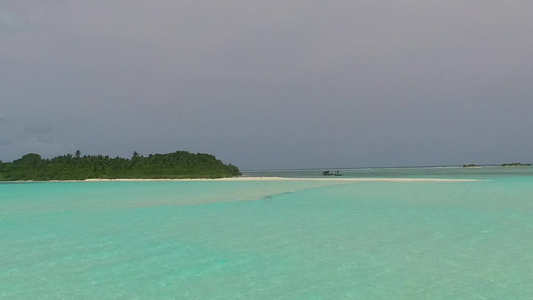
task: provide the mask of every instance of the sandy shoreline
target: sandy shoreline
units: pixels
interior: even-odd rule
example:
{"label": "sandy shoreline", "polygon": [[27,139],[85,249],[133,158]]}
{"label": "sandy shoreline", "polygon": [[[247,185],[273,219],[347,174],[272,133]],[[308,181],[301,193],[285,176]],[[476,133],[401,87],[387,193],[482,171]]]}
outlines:
{"label": "sandy shoreline", "polygon": [[320,181],[343,182],[468,182],[479,181],[481,180],[469,179],[448,179],[426,178],[304,178],[282,177],[233,177],[229,178],[205,179],[198,178],[200,179],[87,179],[78,182],[111,182],[115,181],[126,182],[144,182],[167,181],[214,181],[212,182],[219,181]]}
{"label": "sandy shoreline", "polygon": [[20,183],[43,182],[220,182],[243,181],[311,181],[334,182],[474,182],[483,181],[485,180],[473,179],[451,179],[445,178],[441,179],[437,178],[344,178],[335,177],[319,178],[295,177],[232,177],[228,178],[217,178],[213,179],[205,178],[177,179],[108,179],[93,178],[82,180],[60,180],[38,181],[29,180],[25,181],[0,181],[3,183]]}

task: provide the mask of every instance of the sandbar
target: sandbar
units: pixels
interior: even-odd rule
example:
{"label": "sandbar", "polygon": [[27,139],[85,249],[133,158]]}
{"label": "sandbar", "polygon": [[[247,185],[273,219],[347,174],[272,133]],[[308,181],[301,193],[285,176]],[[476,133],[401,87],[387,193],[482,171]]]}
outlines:
{"label": "sandbar", "polygon": [[429,178],[327,178],[285,177],[251,177],[244,176],[240,177],[221,178],[211,179],[196,178],[192,179],[99,179],[97,178],[81,180],[85,182],[104,182],[113,181],[136,182],[167,181],[317,181],[340,182],[469,182],[480,181],[482,180],[470,179],[451,179]]}

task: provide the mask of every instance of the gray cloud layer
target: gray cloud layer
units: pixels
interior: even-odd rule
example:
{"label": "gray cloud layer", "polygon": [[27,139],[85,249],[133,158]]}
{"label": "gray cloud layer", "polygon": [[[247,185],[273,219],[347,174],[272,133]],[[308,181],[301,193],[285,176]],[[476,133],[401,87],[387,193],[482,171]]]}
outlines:
{"label": "gray cloud layer", "polygon": [[533,90],[529,81],[533,76],[533,22],[529,16],[533,4],[525,1],[274,1],[102,1],[43,1],[0,2],[0,159],[10,161],[30,151],[52,156],[81,149],[85,153],[129,156],[134,149],[143,154],[181,150],[208,152],[243,168],[280,168],[420,165],[532,161]]}

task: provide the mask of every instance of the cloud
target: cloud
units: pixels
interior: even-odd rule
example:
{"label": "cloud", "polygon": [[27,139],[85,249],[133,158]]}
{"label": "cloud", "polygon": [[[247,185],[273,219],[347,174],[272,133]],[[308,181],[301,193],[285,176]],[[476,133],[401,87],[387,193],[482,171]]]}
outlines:
{"label": "cloud", "polygon": [[24,137],[16,139],[0,140],[0,148],[9,149],[13,149],[20,153],[19,155],[12,155],[7,157],[7,161],[12,161],[20,157],[25,154],[30,153],[38,153],[45,157],[51,157],[66,153],[65,151],[66,145],[61,142],[44,141],[35,136],[33,137]]}
{"label": "cloud", "polygon": [[21,30],[25,25],[26,24],[19,19],[11,12],[7,10],[0,7],[0,32],[15,32]]}
{"label": "cloud", "polygon": [[23,22],[19,34],[1,34],[0,107],[7,118],[2,122],[3,130],[18,133],[6,135],[9,141],[20,141],[17,147],[4,147],[3,152],[19,157],[24,144],[65,152],[80,149],[87,153],[130,155],[133,149],[143,153],[183,150],[211,152],[235,164],[249,168],[274,167],[299,167],[334,164],[339,166],[463,163],[466,156],[498,157],[502,147],[519,158],[531,152],[533,144],[519,139],[533,123],[527,112],[533,110],[533,92],[528,81],[533,75],[533,61],[530,54],[533,47],[529,13],[533,4],[495,1],[398,2],[300,1],[102,1],[15,1],[3,5],[4,23]]}

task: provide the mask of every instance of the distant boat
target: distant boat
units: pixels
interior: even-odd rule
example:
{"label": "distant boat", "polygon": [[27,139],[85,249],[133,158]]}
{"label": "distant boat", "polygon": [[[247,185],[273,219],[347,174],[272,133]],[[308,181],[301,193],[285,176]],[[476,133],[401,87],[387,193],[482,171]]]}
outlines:
{"label": "distant boat", "polygon": [[328,171],[323,171],[322,174],[324,176],[341,176],[343,175],[339,172],[341,171],[332,171],[326,170]]}

